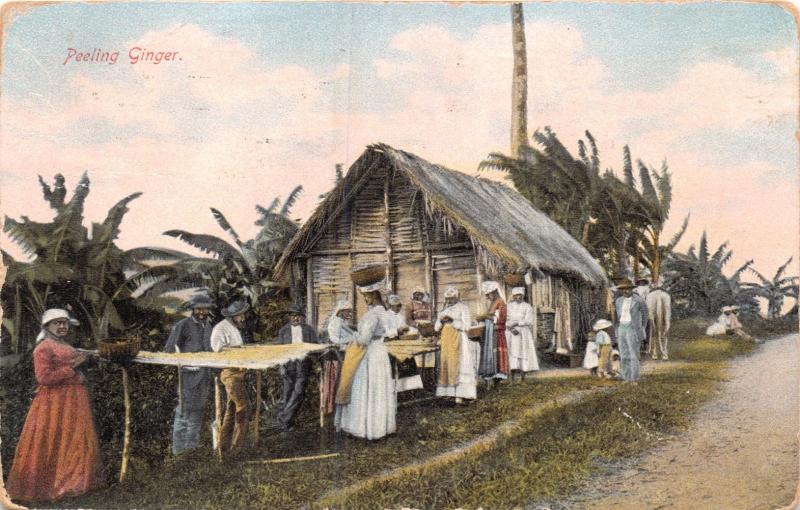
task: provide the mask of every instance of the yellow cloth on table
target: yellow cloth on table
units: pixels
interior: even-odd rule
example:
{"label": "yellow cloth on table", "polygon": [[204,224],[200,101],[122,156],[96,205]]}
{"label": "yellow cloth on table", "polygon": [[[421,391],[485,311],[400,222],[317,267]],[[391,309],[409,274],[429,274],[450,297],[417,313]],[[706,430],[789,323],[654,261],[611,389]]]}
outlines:
{"label": "yellow cloth on table", "polygon": [[352,342],[346,349],[339,380],[339,383],[336,394],[335,403],[339,405],[344,405],[349,403],[353,380],[356,372],[366,352],[366,346]]}
{"label": "yellow cloth on table", "polygon": [[458,384],[458,379],[460,360],[460,332],[447,323],[441,330],[440,343],[440,368],[438,380],[438,384],[445,386],[454,386]]}

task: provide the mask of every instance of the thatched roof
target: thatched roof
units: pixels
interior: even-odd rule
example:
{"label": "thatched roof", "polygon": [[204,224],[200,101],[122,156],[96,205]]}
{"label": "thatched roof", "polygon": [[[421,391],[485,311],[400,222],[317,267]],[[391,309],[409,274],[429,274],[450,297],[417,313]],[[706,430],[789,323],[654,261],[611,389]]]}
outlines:
{"label": "thatched roof", "polygon": [[497,259],[510,271],[523,271],[530,268],[551,273],[573,276],[595,285],[607,283],[602,268],[583,246],[563,229],[518,193],[501,183],[471,176],[430,163],[419,157],[383,144],[371,145],[351,167],[343,180],[326,198],[292,240],[276,266],[276,274],[284,274],[296,253],[317,236],[319,230],[341,213],[343,208],[359,191],[359,183],[368,178],[373,169],[389,166],[406,175],[413,185],[422,191],[429,207],[465,229],[475,243]]}

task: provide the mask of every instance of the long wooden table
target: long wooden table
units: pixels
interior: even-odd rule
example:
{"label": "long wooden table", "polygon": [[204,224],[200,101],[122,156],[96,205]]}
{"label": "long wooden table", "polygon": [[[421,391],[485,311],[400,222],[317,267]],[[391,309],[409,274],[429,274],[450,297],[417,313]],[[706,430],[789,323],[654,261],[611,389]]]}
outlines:
{"label": "long wooden table", "polygon": [[[250,345],[218,352],[175,353],[140,351],[130,362],[145,364],[170,365],[180,367],[227,368],[240,368],[257,371],[256,388],[256,412],[253,422],[253,427],[256,443],[258,438],[261,391],[261,370],[267,369],[282,365],[290,361],[304,359],[308,354],[328,349],[331,345],[303,343],[297,344],[270,345],[266,344]],[[123,480],[127,473],[130,439],[130,396],[128,372],[125,365],[120,365],[122,371],[125,414],[122,461],[119,480]],[[215,414],[215,425],[217,438],[221,427],[221,394],[219,378],[214,376]],[[85,353],[98,356],[97,350],[80,350]],[[218,442],[217,453],[221,456]]]}
{"label": "long wooden table", "polygon": [[[239,368],[257,371],[256,388],[256,409],[253,425],[254,442],[258,441],[261,399],[261,371],[281,365],[291,361],[303,359],[311,353],[319,352],[335,347],[330,344],[319,344],[303,343],[301,344],[268,344],[246,345],[239,348],[227,349],[220,352],[177,353],[141,351],[129,362],[144,364],[169,365],[178,367],[231,368]],[[387,341],[385,344],[390,355],[401,361],[420,355],[426,356],[439,351],[439,346],[431,340],[421,339]],[[129,379],[126,367],[123,363],[120,367],[122,371],[125,414],[122,460],[119,479],[123,480],[127,473],[130,442],[130,400]],[[214,376],[215,425],[217,438],[221,427],[221,394],[219,378]],[[97,350],[80,350],[88,354],[98,356]],[[217,443],[217,453],[221,458],[221,451]]]}

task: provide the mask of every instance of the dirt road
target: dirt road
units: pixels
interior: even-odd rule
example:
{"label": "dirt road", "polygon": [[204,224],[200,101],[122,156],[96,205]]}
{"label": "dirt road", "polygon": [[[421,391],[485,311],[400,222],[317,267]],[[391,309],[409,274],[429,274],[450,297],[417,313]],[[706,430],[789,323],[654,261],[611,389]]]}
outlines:
{"label": "dirt road", "polygon": [[717,398],[702,409],[690,428],[679,436],[665,441],[662,446],[633,461],[611,468],[609,473],[592,479],[587,485],[569,500],[550,505],[551,509],[704,509],[749,510],[785,507],[791,503],[798,483],[798,366],[798,335],[792,335],[766,342],[755,354],[732,361],[730,378]]}

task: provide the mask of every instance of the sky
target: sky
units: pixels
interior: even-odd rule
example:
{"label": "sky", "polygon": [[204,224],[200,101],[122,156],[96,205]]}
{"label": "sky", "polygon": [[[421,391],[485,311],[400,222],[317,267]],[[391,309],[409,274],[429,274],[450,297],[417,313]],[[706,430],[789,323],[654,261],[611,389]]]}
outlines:
{"label": "sky", "polygon": [[[140,191],[122,225],[119,245],[185,248],[179,241],[161,235],[169,228],[222,235],[208,208],[219,208],[244,238],[256,234],[254,206],[288,194],[299,183],[306,189],[292,212],[306,219],[333,182],[336,162],[348,167],[370,143],[384,142],[450,168],[473,174],[489,152],[509,150],[512,64],[510,9],[507,4],[160,3],[66,4],[40,5],[17,14],[4,27],[0,84],[0,210],[5,215],[47,221],[51,216],[35,177],[63,173],[70,191],[85,170],[93,183],[85,212],[89,221],[101,221],[110,207],[129,193]],[[798,250],[800,228],[798,190],[798,34],[791,14],[779,6],[761,3],[611,4],[612,3],[524,3],[528,50],[529,130],[550,126],[573,152],[586,129],[598,140],[602,167],[622,171],[622,147],[629,144],[633,157],[658,168],[665,159],[674,179],[674,197],[666,234],[674,232],[688,213],[692,217],[681,250],[698,241],[705,229],[713,248],[728,240],[734,253],[729,270],[752,258],[760,271],[769,275]],[[132,63],[128,53],[133,47],[172,54],[169,61]],[[120,52],[115,64],[76,58],[74,54]],[[0,246],[17,254],[5,236]]]}

